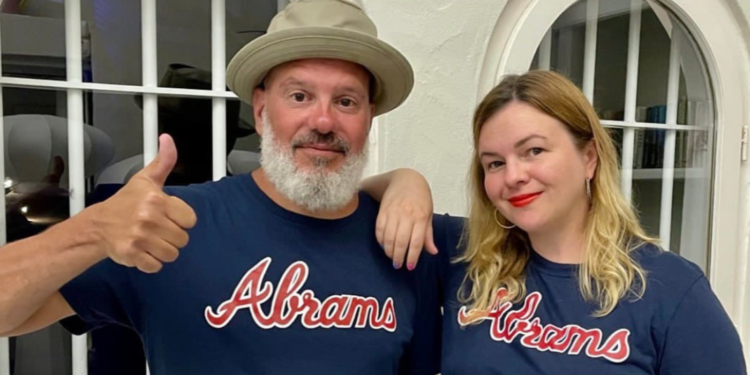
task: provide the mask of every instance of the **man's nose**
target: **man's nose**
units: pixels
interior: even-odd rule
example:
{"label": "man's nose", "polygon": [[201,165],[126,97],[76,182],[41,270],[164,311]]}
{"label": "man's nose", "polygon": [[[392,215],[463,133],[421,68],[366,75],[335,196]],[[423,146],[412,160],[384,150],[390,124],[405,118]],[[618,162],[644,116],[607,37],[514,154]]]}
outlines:
{"label": "man's nose", "polygon": [[326,101],[321,101],[315,106],[314,111],[312,118],[311,125],[312,129],[317,131],[323,134],[329,133],[333,131],[335,127],[335,119],[334,119],[331,106],[333,104],[329,101],[325,100]]}

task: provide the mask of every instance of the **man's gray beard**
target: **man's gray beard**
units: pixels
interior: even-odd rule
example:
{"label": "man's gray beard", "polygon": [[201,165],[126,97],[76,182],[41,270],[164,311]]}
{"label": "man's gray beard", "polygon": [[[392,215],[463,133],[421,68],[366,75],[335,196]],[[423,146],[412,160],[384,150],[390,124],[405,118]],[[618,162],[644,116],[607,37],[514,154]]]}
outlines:
{"label": "man's gray beard", "polygon": [[289,145],[281,145],[276,141],[272,123],[264,110],[262,114],[263,128],[264,132],[261,138],[261,153],[260,164],[269,180],[282,195],[296,204],[311,212],[332,211],[342,208],[353,199],[357,193],[360,179],[367,161],[368,149],[367,141],[359,154],[346,154],[344,162],[338,171],[330,171],[326,170],[329,160],[321,158],[313,161],[314,165],[311,170],[299,168],[294,161],[292,146],[303,137],[295,137]]}

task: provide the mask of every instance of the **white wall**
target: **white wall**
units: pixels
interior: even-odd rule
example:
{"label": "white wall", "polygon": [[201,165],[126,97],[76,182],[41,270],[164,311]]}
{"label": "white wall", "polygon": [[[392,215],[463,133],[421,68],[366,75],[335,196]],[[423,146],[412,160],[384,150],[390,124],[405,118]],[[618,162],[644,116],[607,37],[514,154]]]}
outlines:
{"label": "white wall", "polygon": [[380,36],[401,50],[414,66],[416,83],[413,93],[403,106],[379,119],[378,130],[378,170],[383,171],[399,167],[413,167],[423,172],[430,182],[434,193],[437,211],[464,215],[467,206],[464,192],[471,146],[471,118],[477,102],[478,76],[487,41],[506,1],[425,0],[399,1],[365,0],[366,9],[378,26]]}
{"label": "white wall", "polygon": [[[739,326],[741,336],[744,340],[746,361],[750,361],[750,294],[750,275],[748,275],[750,263],[750,214],[750,162],[743,162],[742,173],[742,178],[741,195],[738,199],[738,208],[741,213],[740,219],[741,237],[738,242],[739,250],[745,253],[744,262],[739,262],[738,267],[743,277],[741,281],[744,285],[744,288],[737,288],[745,292],[740,294],[741,298],[738,302],[739,306],[737,310],[741,318],[742,322]],[[745,42],[746,59],[750,59],[750,1],[746,0],[735,0],[731,2],[737,11],[735,12],[743,30],[743,34]],[[745,111],[746,125],[750,125],[750,106],[745,105]],[[750,79],[741,83],[745,88],[745,92],[750,92]]]}
{"label": "white wall", "polygon": [[[739,12],[737,13],[739,18],[744,18],[746,22],[744,26],[745,34],[746,37],[750,37],[750,1],[746,0],[733,0],[729,2],[734,6],[738,8]],[[750,43],[750,40],[747,42]]]}

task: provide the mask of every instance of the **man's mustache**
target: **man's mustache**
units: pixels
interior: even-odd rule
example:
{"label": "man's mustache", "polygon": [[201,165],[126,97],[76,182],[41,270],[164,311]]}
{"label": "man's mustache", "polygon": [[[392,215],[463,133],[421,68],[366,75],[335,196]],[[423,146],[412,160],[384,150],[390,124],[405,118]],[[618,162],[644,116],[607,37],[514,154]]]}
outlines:
{"label": "man's mustache", "polygon": [[323,146],[337,152],[341,152],[346,155],[349,151],[350,147],[348,143],[335,135],[334,133],[330,133],[324,134],[317,131],[312,131],[305,135],[296,137],[292,141],[292,150],[300,147]]}

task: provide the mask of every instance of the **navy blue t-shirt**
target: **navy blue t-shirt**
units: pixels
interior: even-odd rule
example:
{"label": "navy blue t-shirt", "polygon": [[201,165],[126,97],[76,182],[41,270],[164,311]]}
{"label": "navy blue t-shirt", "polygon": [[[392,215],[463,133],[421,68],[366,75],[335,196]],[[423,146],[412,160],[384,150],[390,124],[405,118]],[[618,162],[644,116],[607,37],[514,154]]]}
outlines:
{"label": "navy blue t-shirt", "polygon": [[[504,374],[615,375],[622,374],[689,375],[734,375],[747,374],[738,334],[700,269],[695,265],[673,253],[663,251],[652,245],[646,245],[635,251],[634,258],[647,272],[646,294],[639,300],[625,299],[609,314],[603,317],[592,317],[598,306],[584,300],[579,289],[576,265],[555,264],[534,252],[526,270],[526,298],[519,303],[508,303],[497,306],[478,324],[468,324],[463,307],[456,296],[465,274],[465,263],[448,263],[448,257],[443,257],[443,277],[446,284],[442,375],[469,374]],[[442,216],[454,258],[458,253],[458,235],[464,222],[460,219]]]}
{"label": "navy blue t-shirt", "polygon": [[[142,337],[152,374],[358,374],[436,374],[439,366],[441,317],[434,262],[426,257],[416,271],[395,270],[376,240],[374,232],[378,205],[370,197],[360,193],[358,209],[346,218],[334,220],[316,219],[290,212],[273,203],[258,187],[249,174],[200,185],[170,188],[168,192],[186,201],[197,212],[197,225],[189,231],[190,241],[174,263],[168,264],[157,274],[148,274],[104,260],[60,289],[62,294],[86,325],[75,334],[111,323],[133,327]],[[68,321],[66,325],[73,331],[76,325]]]}

